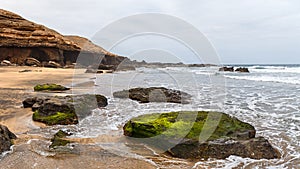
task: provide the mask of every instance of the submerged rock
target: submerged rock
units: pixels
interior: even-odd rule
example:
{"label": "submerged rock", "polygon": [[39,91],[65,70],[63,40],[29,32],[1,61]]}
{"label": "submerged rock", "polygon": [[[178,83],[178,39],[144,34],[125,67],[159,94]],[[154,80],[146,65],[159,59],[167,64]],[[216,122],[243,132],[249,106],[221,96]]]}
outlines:
{"label": "submerged rock", "polygon": [[229,157],[230,155],[234,155],[256,159],[267,158],[265,159],[279,158],[280,156],[279,152],[271,146],[271,144],[266,139],[259,137],[255,139],[255,128],[249,124],[241,121],[224,113],[199,111],[200,112],[176,112],[157,114],[143,115],[132,119],[123,126],[124,135],[135,138],[149,138],[147,139],[138,139],[141,141],[166,151],[176,157],[193,159],[212,158],[223,159]]}
{"label": "submerged rock", "polygon": [[34,91],[63,91],[70,90],[70,88],[65,87],[61,85],[54,84],[50,84],[46,83],[48,84],[41,84],[37,85],[34,87]]}
{"label": "submerged rock", "polygon": [[218,71],[225,71],[234,72],[234,67],[223,67],[218,69],[220,70]]}
{"label": "submerged rock", "polygon": [[117,98],[129,98],[133,100],[139,101],[140,103],[157,102],[162,102],[181,103],[189,103],[189,100],[192,96],[187,93],[177,90],[168,89],[163,87],[151,87],[149,88],[135,88],[127,90],[119,91],[113,93],[113,96]]}
{"label": "submerged rock", "polygon": [[107,97],[100,95],[93,95],[85,94],[87,95],[65,96],[60,96],[40,98],[36,97],[28,98],[23,101],[23,108],[32,108],[32,111],[34,111],[33,120],[36,121],[42,122],[48,125],[52,125],[61,124],[61,125],[76,124],[78,123],[78,119],[84,118],[90,115],[94,109],[107,106]]}
{"label": "submerged rock", "polygon": [[2,153],[2,152],[10,150],[10,148],[12,145],[12,139],[16,139],[17,138],[16,135],[11,132],[6,126],[0,125],[0,153]]}
{"label": "submerged rock", "polygon": [[250,73],[249,69],[248,68],[244,68],[240,67],[241,68],[238,68],[234,71],[239,72]]}

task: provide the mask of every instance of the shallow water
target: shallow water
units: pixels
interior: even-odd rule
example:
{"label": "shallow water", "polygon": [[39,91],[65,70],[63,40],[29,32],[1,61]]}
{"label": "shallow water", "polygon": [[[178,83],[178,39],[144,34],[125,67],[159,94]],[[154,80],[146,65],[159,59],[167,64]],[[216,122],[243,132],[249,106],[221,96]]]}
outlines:
{"label": "shallow water", "polygon": [[[92,166],[91,162],[95,161],[93,168],[104,167],[109,168],[118,167],[121,160],[127,158],[127,166],[121,164],[121,168],[139,167],[139,160],[145,161],[156,168],[284,168],[300,168],[300,86],[294,81],[286,82],[287,77],[300,77],[300,73],[296,67],[295,70],[277,69],[273,67],[263,69],[254,67],[250,67],[251,74],[233,73],[219,73],[216,67],[210,68],[165,68],[159,69],[141,68],[135,71],[98,75],[91,80],[95,82],[95,86],[90,85],[83,90],[75,87],[73,94],[85,92],[102,94],[109,97],[109,105],[104,108],[95,110],[91,116],[80,120],[80,124],[75,126],[35,127],[31,127],[27,133],[20,133],[21,138],[11,154],[5,156],[0,163],[4,166],[13,160],[17,167],[21,161],[31,157],[31,161],[28,165],[44,166],[45,168],[64,167],[70,168],[83,165]],[[255,126],[258,136],[265,136],[282,154],[281,159],[267,160],[256,160],[232,156],[224,160],[210,159],[206,161],[191,161],[169,157],[143,144],[130,142],[123,136],[122,127],[130,118],[149,113],[177,111],[182,110],[212,110],[223,111]],[[192,104],[155,103],[141,104],[135,101],[113,98],[112,93],[119,90],[135,87],[150,87],[153,86],[161,86],[174,89],[178,89],[193,95]],[[52,135],[60,129],[70,130],[76,133],[68,138],[76,142],[66,153],[59,152],[49,152],[47,146]],[[270,80],[256,80],[260,77],[277,77]],[[64,165],[60,162],[67,159],[68,164]],[[285,82],[275,80],[281,77]],[[77,161],[83,160],[81,164]],[[33,160],[36,158],[42,161]],[[58,162],[58,165],[51,164]],[[105,162],[95,162],[100,160]]]}

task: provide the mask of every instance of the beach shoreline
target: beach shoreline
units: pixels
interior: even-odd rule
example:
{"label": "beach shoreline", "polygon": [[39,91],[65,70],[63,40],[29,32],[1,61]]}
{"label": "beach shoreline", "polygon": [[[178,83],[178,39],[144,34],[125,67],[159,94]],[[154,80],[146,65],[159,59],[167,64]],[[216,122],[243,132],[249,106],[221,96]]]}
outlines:
{"label": "beach shoreline", "polygon": [[[70,87],[74,85],[81,85],[84,93],[84,88],[89,87],[94,85],[91,80],[94,74],[85,74],[85,69],[59,69],[36,67],[18,66],[16,67],[0,67],[0,76],[1,80],[0,95],[0,124],[7,126],[12,132],[16,134],[18,138],[14,142],[13,151],[2,158],[0,161],[1,166],[7,166],[7,168],[30,167],[34,166],[39,160],[40,167],[45,167],[74,168],[74,164],[81,165],[78,163],[83,163],[90,168],[94,168],[105,167],[109,165],[119,168],[156,168],[153,165],[146,161],[134,158],[128,158],[128,156],[124,162],[124,157],[113,154],[107,156],[104,149],[100,149],[92,148],[87,145],[79,145],[79,147],[83,147],[81,151],[82,155],[77,155],[69,157],[68,155],[60,155],[54,158],[37,154],[38,153],[32,151],[31,141],[37,139],[46,140],[39,135],[27,133],[33,130],[37,130],[40,128],[48,128],[43,124],[32,121],[32,113],[31,109],[24,109],[22,106],[22,101],[28,97],[48,95],[65,95],[72,94],[72,90],[64,93],[42,93],[33,91],[33,87],[38,84],[49,83],[59,84]],[[26,160],[25,164],[19,163],[14,165],[10,165],[13,161],[19,158]],[[89,149],[92,151],[99,152],[99,155],[89,159]],[[114,139],[113,136],[107,140]],[[23,161],[19,159],[18,161]]]}

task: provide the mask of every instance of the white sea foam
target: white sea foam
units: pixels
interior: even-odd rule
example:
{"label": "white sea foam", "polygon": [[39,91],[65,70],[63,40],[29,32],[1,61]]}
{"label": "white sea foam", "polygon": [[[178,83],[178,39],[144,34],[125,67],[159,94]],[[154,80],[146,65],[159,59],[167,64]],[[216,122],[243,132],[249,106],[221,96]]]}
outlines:
{"label": "white sea foam", "polygon": [[285,77],[267,76],[257,76],[253,75],[243,76],[229,75],[225,75],[225,77],[233,79],[244,80],[258,81],[265,82],[274,82],[279,83],[296,84],[300,84],[300,78],[298,77]]}

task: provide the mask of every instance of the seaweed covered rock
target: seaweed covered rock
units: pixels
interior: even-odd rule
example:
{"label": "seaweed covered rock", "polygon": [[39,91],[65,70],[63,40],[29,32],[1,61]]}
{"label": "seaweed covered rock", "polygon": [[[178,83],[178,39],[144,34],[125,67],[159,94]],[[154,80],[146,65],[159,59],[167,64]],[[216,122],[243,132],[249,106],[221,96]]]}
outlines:
{"label": "seaweed covered rock", "polygon": [[33,120],[36,121],[44,123],[48,125],[54,125],[58,124],[62,125],[77,124],[78,122],[78,118],[75,112],[75,107],[71,104],[66,102],[62,102],[61,100],[56,98],[52,98],[52,99],[45,100],[37,109],[34,113],[33,116]]}
{"label": "seaweed covered rock", "polygon": [[140,103],[157,102],[162,102],[181,103],[189,103],[189,100],[192,96],[187,93],[177,90],[168,89],[163,87],[151,87],[149,88],[135,88],[127,90],[119,91],[113,93],[113,96],[117,98],[129,98],[133,100],[139,101]]}
{"label": "seaweed covered rock", "polygon": [[50,144],[49,148],[55,149],[60,146],[65,146],[70,143],[72,142],[64,138],[66,137],[72,135],[64,131],[60,130],[53,136],[53,138],[51,140],[51,146]]}
{"label": "seaweed covered rock", "polygon": [[84,95],[64,96],[59,96],[39,98],[38,97],[28,98],[23,101],[23,108],[32,108],[32,111],[34,111],[33,120],[37,121],[42,122],[48,125],[52,125],[59,124],[64,125],[73,124],[77,124],[79,119],[85,118],[91,114],[93,109],[99,108],[107,106],[108,102],[106,97],[101,95],[95,95],[88,94]]}
{"label": "seaweed covered rock", "polygon": [[212,158],[224,159],[232,155],[257,159],[265,158],[267,159],[278,158],[280,155],[277,150],[273,148],[267,140],[259,137],[255,138],[256,131],[252,125],[248,124],[226,114],[218,112],[211,112],[201,111],[197,112],[176,112],[157,114],[143,115],[132,119],[123,126],[124,135],[134,138],[161,149],[176,157],[193,159]]}
{"label": "seaweed covered rock", "polygon": [[17,138],[16,135],[11,132],[6,126],[0,125],[0,153],[2,153],[2,152],[10,150],[10,148],[12,145],[12,139],[16,139]]}
{"label": "seaweed covered rock", "polygon": [[41,84],[37,85],[34,87],[34,91],[63,91],[70,90],[70,88],[65,87],[61,85],[55,84],[50,84],[46,83],[48,84]]}

